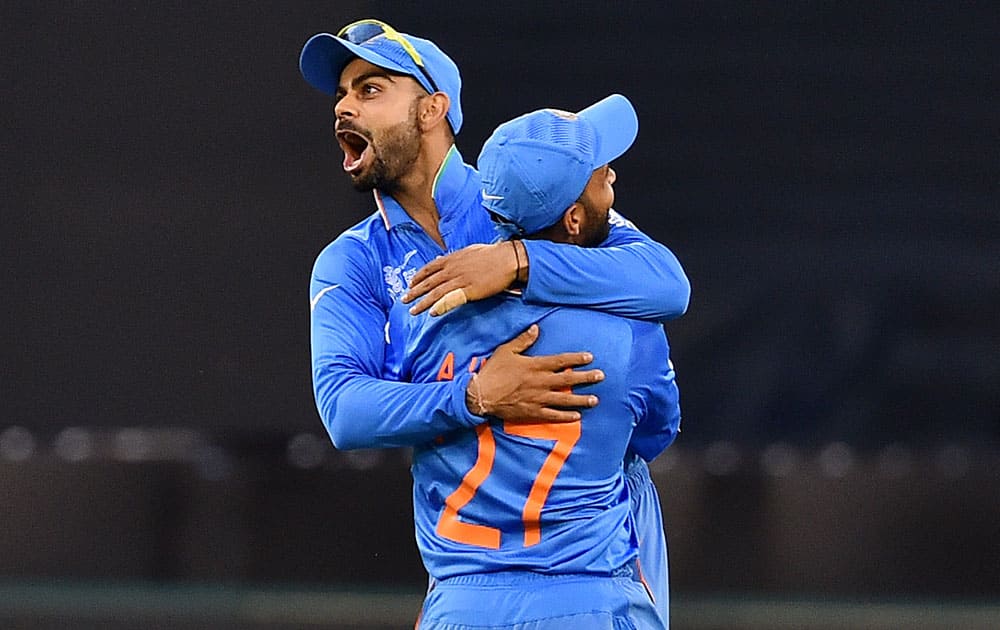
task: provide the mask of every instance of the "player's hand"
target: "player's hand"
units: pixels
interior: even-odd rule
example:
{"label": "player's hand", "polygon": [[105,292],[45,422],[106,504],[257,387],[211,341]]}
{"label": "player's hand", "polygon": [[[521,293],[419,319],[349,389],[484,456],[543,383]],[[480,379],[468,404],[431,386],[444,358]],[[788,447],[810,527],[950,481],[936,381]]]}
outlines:
{"label": "player's hand", "polygon": [[420,298],[410,309],[411,314],[416,315],[429,309],[432,316],[439,316],[469,301],[479,300],[495,295],[508,288],[516,279],[520,267],[523,278],[527,268],[527,256],[523,244],[511,241],[503,241],[487,245],[472,245],[429,262],[416,273],[411,280],[409,289],[402,299],[405,304]]}
{"label": "player's hand", "polygon": [[483,366],[474,381],[470,381],[466,394],[466,402],[470,411],[478,415],[492,415],[511,422],[572,422],[580,419],[582,414],[576,409],[593,407],[598,404],[597,396],[573,394],[571,387],[603,381],[604,375],[600,369],[580,370],[570,369],[591,363],[593,356],[586,352],[575,352],[541,356],[525,356],[521,354],[536,341],[539,335],[539,327],[533,324],[529,329],[510,341],[498,347]]}

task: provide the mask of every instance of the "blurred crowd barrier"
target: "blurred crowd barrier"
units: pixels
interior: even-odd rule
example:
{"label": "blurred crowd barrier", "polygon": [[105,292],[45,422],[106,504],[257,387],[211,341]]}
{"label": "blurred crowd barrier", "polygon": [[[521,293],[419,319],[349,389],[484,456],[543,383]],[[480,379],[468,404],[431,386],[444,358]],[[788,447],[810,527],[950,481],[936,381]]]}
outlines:
{"label": "blurred crowd barrier", "polygon": [[[338,585],[420,589],[426,579],[413,541],[408,450],[339,452],[322,435],[305,433],[221,443],[190,429],[66,429],[55,435],[39,436],[17,426],[0,429],[0,580],[59,579]],[[672,587],[679,593],[862,597],[1000,598],[1000,454],[968,443],[945,445],[935,450],[917,450],[901,444],[862,453],[841,442],[809,450],[782,443],[751,449],[728,441],[695,448],[675,445],[651,466],[661,497],[670,546]]]}

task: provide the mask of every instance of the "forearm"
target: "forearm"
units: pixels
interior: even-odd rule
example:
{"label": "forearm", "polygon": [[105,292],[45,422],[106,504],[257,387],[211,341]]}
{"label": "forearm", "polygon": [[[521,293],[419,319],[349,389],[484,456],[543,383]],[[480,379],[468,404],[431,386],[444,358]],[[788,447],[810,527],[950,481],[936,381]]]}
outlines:
{"label": "forearm", "polygon": [[561,304],[588,307],[614,314],[652,321],[665,321],[678,317],[686,311],[690,295],[690,284],[677,258],[663,245],[647,239],[610,247],[586,248],[543,241],[525,241],[528,261],[528,281],[523,295],[526,301],[544,304]]}
{"label": "forearm", "polygon": [[421,384],[386,381],[356,372],[328,367],[319,367],[314,375],[314,391],[318,410],[334,444],[338,449],[381,448],[412,446],[426,442],[455,429],[470,427],[482,422],[482,418],[472,415],[466,405],[466,391],[469,375],[463,375],[453,381]]}

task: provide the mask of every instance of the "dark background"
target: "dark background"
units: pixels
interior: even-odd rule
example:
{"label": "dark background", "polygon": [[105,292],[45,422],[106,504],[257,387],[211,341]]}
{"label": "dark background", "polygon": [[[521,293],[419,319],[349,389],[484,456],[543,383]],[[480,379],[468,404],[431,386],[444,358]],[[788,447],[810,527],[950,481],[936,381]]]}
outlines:
{"label": "dark background", "polygon": [[463,68],[466,123],[458,144],[469,162],[493,127],[512,116],[546,105],[576,110],[612,92],[626,93],[638,108],[642,130],[632,150],[619,161],[618,209],[677,252],[692,281],[690,313],[670,329],[685,397],[686,440],[845,440],[871,446],[891,441],[998,438],[1000,291],[996,12],[985,3],[618,3],[506,3],[496,8],[306,3],[289,7],[252,3],[126,5],[92,2],[5,8],[4,105],[4,414],[7,423],[35,426],[149,424],[209,427],[238,432],[307,430],[317,427],[309,386],[306,285],[313,258],[327,241],[372,210],[369,199],[350,190],[332,139],[329,99],[307,87],[297,71],[297,51],[309,35],[371,12],[439,42]]}
{"label": "dark background", "polygon": [[[189,447],[161,443],[195,430],[204,480],[240,480],[246,501],[216,515],[285,532],[307,506],[328,498],[334,512],[351,500],[343,470],[381,470],[391,491],[366,509],[375,523],[408,518],[405,453],[343,455],[320,448],[322,481],[303,482],[284,460],[294,435],[326,440],[312,402],[309,372],[307,284],[313,258],[328,241],[373,210],[370,198],[350,189],[331,131],[331,102],[300,79],[296,58],[307,37],[371,15],[439,43],[463,70],[465,123],[457,145],[470,163],[490,131],[503,120],[543,106],[577,110],[614,91],[630,96],[640,114],[639,140],[617,164],[617,209],[676,252],[692,281],[692,302],[684,318],[668,325],[682,393],[684,428],[672,465],[655,470],[667,485],[681,463],[716,476],[744,470],[732,492],[746,504],[692,491],[690,505],[744,526],[769,495],[751,461],[763,452],[827,456],[823,463],[904,461],[915,479],[951,474],[946,485],[915,497],[915,528],[960,524],[981,535],[988,558],[998,558],[996,517],[959,518],[954,511],[994,509],[1000,433],[1000,120],[998,10],[990,2],[733,2],[292,3],[8,3],[0,11],[3,157],[0,328],[0,429],[21,468],[8,468],[5,480],[78,479],[80,467],[48,477],[26,465],[58,467],[52,448],[69,427],[91,430],[94,458],[114,468],[121,426],[165,431],[139,433],[165,461]],[[8,575],[132,576],[183,580],[191,570],[170,551],[201,526],[178,527],[177,511],[199,496],[182,474],[165,485],[150,481],[149,539],[135,543],[156,556],[135,570],[93,562],[73,570],[35,563],[40,552],[3,568]],[[280,566],[298,540],[316,541],[309,529],[281,546],[260,531],[226,541],[241,548],[199,574],[207,578],[352,579],[336,562],[303,574]],[[995,566],[973,582],[881,584],[876,592],[998,593]],[[841,488],[857,505],[849,519],[867,516],[885,499]],[[31,530],[38,496],[62,492],[43,489],[14,508],[32,518],[5,524]],[[932,543],[926,530],[898,553],[906,559]],[[353,530],[318,517],[325,535],[350,537]],[[721,587],[707,573],[689,584],[704,591]],[[762,584],[794,591],[795,577]],[[422,578],[413,564],[402,576],[413,584]],[[360,574],[360,579],[385,580],[387,571]],[[766,543],[751,537],[728,551]],[[673,529],[694,525],[680,513]],[[939,497],[968,498],[942,507]]]}

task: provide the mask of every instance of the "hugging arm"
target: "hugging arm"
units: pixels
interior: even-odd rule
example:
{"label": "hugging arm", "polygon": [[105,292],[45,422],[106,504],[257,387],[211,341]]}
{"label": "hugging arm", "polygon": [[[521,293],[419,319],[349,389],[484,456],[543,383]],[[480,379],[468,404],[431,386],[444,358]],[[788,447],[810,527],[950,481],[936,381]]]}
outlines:
{"label": "hugging arm", "polygon": [[483,413],[507,420],[575,421],[579,413],[565,408],[593,406],[590,397],[564,391],[575,385],[594,382],[602,376],[599,370],[562,370],[587,364],[590,359],[584,352],[545,356],[525,356],[521,354],[537,339],[537,327],[498,347],[472,387],[472,375],[466,372],[457,373],[454,380],[429,383],[407,383],[382,378],[382,367],[388,342],[387,315],[375,292],[382,290],[371,270],[376,268],[365,247],[343,236],[321,253],[314,268],[310,287],[312,378],[317,409],[334,445],[342,449],[412,446],[426,442],[446,432],[483,423]]}
{"label": "hugging arm", "polygon": [[381,378],[386,340],[386,314],[375,293],[380,288],[370,281],[372,263],[365,248],[351,239],[341,237],[321,253],[314,268],[310,285],[312,378],[317,408],[335,446],[342,449],[409,446],[425,442],[452,429],[473,426],[483,421],[468,410],[464,393],[471,375],[463,374],[454,380],[422,384],[402,383]]}
{"label": "hugging arm", "polygon": [[652,321],[666,321],[680,316],[687,310],[690,294],[690,284],[676,256],[665,246],[653,240],[612,209],[609,219],[611,226],[608,238],[597,248],[586,248],[543,241],[525,241],[530,261],[528,282],[524,294],[525,301],[547,304],[562,304],[586,307],[617,315]]}
{"label": "hugging arm", "polygon": [[[613,314],[653,321],[665,321],[678,317],[686,311],[690,295],[690,284],[676,256],[665,246],[653,240],[612,209],[609,219],[611,225],[608,238],[599,247],[587,248],[541,240],[506,241],[485,245],[474,245],[441,257],[429,263],[414,276],[412,286],[405,299],[414,303],[411,313],[432,309],[432,314],[439,315],[470,300],[477,300],[494,295],[511,286],[515,279],[525,281],[524,299],[531,303],[587,307]],[[457,294],[461,299],[450,301]]]}

